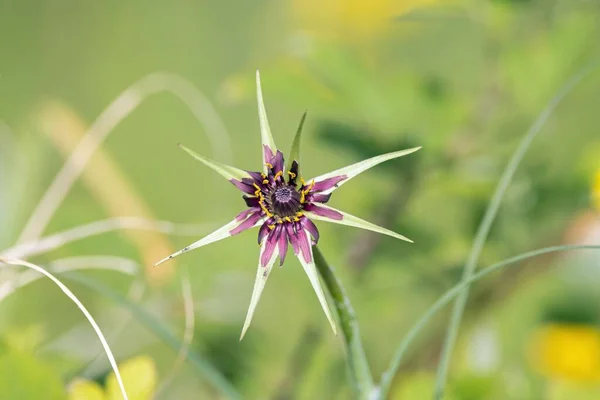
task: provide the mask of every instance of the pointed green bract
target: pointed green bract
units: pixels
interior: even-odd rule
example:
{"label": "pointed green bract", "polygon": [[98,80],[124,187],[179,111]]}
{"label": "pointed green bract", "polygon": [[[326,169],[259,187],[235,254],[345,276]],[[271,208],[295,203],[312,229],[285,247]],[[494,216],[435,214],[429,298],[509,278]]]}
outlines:
{"label": "pointed green bract", "polygon": [[[298,254],[297,256],[305,271],[316,294],[320,304],[328,320],[335,335],[337,335],[337,327],[335,322],[330,311],[326,298],[319,279],[318,274],[314,260],[314,254],[313,256],[312,246],[310,246],[311,260],[310,264],[305,261],[302,254]],[[308,236],[309,234],[307,231],[306,233]]]}
{"label": "pointed green bract", "polygon": [[325,205],[319,203],[319,207],[328,209],[342,214],[343,218],[339,220],[315,214],[314,212],[304,211],[304,214],[311,219],[324,221],[349,226],[355,227],[379,233],[412,243],[413,241],[397,233],[359,218],[355,216]]}
{"label": "pointed green bract", "polygon": [[273,254],[264,268],[259,261],[265,249],[265,243],[268,238],[264,238],[259,257],[258,267],[253,290],[249,307],[240,338],[241,341],[250,325],[255,311],[275,261],[278,254],[278,249],[273,250]]}
{"label": "pointed green bract", "polygon": [[[210,244],[215,242],[232,236],[230,232],[232,230],[241,224],[245,220],[239,221],[236,218],[232,221],[203,238],[180,250],[157,262],[154,266],[157,266],[182,254],[203,246]],[[253,227],[256,227],[264,222],[260,219]]]}
{"label": "pointed green bract", "polygon": [[295,136],[293,140],[292,146],[289,154],[288,163],[288,169],[291,165],[292,161],[296,161],[300,166],[300,150],[301,140],[303,128],[307,114],[306,110],[302,116]]}
{"label": "pointed green bract", "polygon": [[250,176],[247,172],[237,168],[223,164],[200,155],[183,145],[179,143],[179,147],[196,159],[219,174],[225,178],[229,180],[234,179],[240,180],[244,178],[250,178]]}
{"label": "pointed green bract", "polygon": [[313,181],[318,182],[338,176],[346,176],[346,178],[337,184],[337,186],[321,192],[325,194],[333,192],[337,188],[348,182],[349,180],[363,172],[383,162],[404,156],[416,152],[423,147],[417,147],[395,152],[387,153],[379,156],[373,157],[337,170],[331,172],[306,181],[309,182]]}
{"label": "pointed green bract", "polygon": [[[270,128],[264,103],[263,98],[260,79],[260,74],[257,69],[256,74],[257,99],[258,105],[259,119],[261,135],[261,140],[263,147],[261,150],[261,154],[264,154],[264,147],[265,145],[269,147],[274,154],[278,150],[273,139]],[[263,160],[266,164],[269,160]]]}

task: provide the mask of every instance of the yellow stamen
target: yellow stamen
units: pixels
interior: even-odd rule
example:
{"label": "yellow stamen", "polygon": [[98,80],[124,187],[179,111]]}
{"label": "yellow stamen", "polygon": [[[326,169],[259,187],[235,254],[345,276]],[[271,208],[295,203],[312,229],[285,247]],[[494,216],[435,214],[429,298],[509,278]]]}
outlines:
{"label": "yellow stamen", "polygon": [[315,181],[313,179],[311,183],[309,186],[305,191],[308,195],[308,191],[309,193],[315,185]]}
{"label": "yellow stamen", "polygon": [[267,184],[270,182],[266,179],[262,181],[263,184]]}
{"label": "yellow stamen", "polygon": [[267,177],[267,175],[263,173],[260,174],[263,179],[266,179]]}
{"label": "yellow stamen", "polygon": [[293,219],[294,222],[299,222],[300,220],[296,215]]}
{"label": "yellow stamen", "polygon": [[279,172],[278,171],[274,177],[275,181],[276,180],[284,174],[282,173],[284,172],[280,171]]}
{"label": "yellow stamen", "polygon": [[[314,179],[309,186],[305,189],[301,191],[301,197],[300,202],[303,203],[305,202],[305,196],[311,191],[315,184],[315,183]],[[306,184],[303,179],[302,182],[303,186],[306,186]]]}
{"label": "yellow stamen", "polygon": [[273,165],[269,163],[265,163],[266,166],[271,169],[273,168]]}
{"label": "yellow stamen", "polygon": [[276,227],[275,226],[273,223],[272,225],[268,225],[268,227],[271,231],[272,230]]}
{"label": "yellow stamen", "polygon": [[297,175],[291,171],[288,171],[288,174],[292,177],[290,178],[295,179]]}
{"label": "yellow stamen", "polygon": [[255,183],[253,183],[253,186],[258,190],[256,191],[261,191],[261,188]]}
{"label": "yellow stamen", "polygon": [[302,185],[305,186],[306,184],[305,180],[301,177],[300,180]]}
{"label": "yellow stamen", "polygon": [[285,217],[284,220],[288,222],[292,222],[290,217]]}
{"label": "yellow stamen", "polygon": [[258,202],[261,208],[265,213],[268,217],[272,217],[273,215],[266,207],[262,202],[262,200]]}

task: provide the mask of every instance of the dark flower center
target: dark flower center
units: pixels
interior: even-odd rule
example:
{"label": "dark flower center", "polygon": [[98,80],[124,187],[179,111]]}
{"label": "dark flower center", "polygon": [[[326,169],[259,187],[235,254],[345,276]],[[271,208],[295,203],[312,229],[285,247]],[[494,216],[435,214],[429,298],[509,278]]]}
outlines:
{"label": "dark flower center", "polygon": [[271,193],[270,200],[270,207],[273,214],[282,218],[295,216],[301,209],[301,197],[297,190],[292,186],[285,185],[278,187]]}

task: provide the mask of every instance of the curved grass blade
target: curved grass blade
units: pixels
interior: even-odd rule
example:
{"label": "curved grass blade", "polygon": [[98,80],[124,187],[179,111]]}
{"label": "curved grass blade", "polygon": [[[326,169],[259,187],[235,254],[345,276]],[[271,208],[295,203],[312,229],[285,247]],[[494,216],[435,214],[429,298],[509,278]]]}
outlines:
{"label": "curved grass blade", "polygon": [[[582,69],[567,81],[552,99],[530,128],[522,139],[503,172],[477,231],[468,259],[463,270],[462,282],[467,282],[473,274],[499,208],[504,195],[519,165],[532,142],[560,103],[583,79],[600,66],[598,61]],[[444,344],[438,368],[434,399],[440,400],[443,396],[450,360],[469,293],[469,285],[465,285],[462,293],[457,299],[453,309]]]}
{"label": "curved grass blade", "polygon": [[187,106],[203,127],[212,145],[213,153],[221,155],[221,159],[228,160],[232,158],[229,134],[224,123],[208,98],[189,81],[178,75],[158,72],[150,74],[139,80],[125,90],[111,103],[107,106],[89,128],[80,142],[63,165],[31,214],[17,242],[33,241],[40,237],[58,209],[94,154],[118,124],[136,109],[150,95],[165,91],[173,94]]}
{"label": "curved grass blade", "polygon": [[[98,256],[81,256],[64,258],[52,261],[48,267],[48,272],[58,274],[74,270],[91,269],[110,270],[133,276],[137,273],[139,267],[138,263],[133,260],[120,257],[96,255]],[[34,270],[27,270],[0,285],[0,302],[5,298],[21,288],[43,277]]]}
{"label": "curved grass blade", "polygon": [[[95,280],[88,279],[80,274],[74,273],[68,273],[65,277],[86,287],[112,300],[120,305],[130,311],[137,321],[145,326],[165,343],[175,351],[179,351],[182,346],[180,339],[172,333],[169,329],[165,327],[154,317],[140,306],[128,300],[107,286]],[[196,370],[224,394],[227,398],[235,400],[241,399],[241,397],[231,383],[223,376],[219,370],[199,355],[192,351],[187,351],[186,356]]]}
{"label": "curved grass blade", "polygon": [[383,374],[380,383],[380,387],[378,399],[382,400],[386,398],[390,388],[391,383],[397,372],[406,351],[412,342],[423,329],[428,321],[445,306],[461,294],[464,289],[473,283],[486,276],[505,267],[517,266],[519,262],[546,254],[566,251],[587,250],[600,250],[600,245],[565,245],[561,246],[554,246],[531,251],[507,259],[494,264],[474,274],[467,280],[458,284],[449,290],[438,299],[428,310],[423,313],[419,319],[404,336],[393,357],[387,370]]}
{"label": "curved grass blade", "polygon": [[128,400],[127,394],[124,387],[120,372],[113,354],[102,332],[92,316],[78,298],[74,295],[72,291],[65,286],[59,279],[41,267],[23,260],[11,259],[0,257],[0,262],[7,265],[22,266],[32,269],[44,275],[50,279],[60,288],[63,293],[73,301],[82,312],[96,333],[105,351],[115,375],[122,395],[125,400]]}

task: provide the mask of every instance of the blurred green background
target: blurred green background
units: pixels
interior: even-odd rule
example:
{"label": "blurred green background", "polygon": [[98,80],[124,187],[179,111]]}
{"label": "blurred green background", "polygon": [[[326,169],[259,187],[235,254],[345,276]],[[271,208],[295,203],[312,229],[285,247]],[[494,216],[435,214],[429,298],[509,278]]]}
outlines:
{"label": "blurred green background", "polygon": [[[373,168],[336,193],[330,204],[413,238],[414,245],[340,226],[319,224],[322,250],[336,269],[355,307],[367,354],[376,378],[383,372],[403,334],[439,296],[458,282],[475,232],[501,172],[520,139],[551,98],[571,76],[600,59],[600,3],[592,0],[369,1],[347,0],[104,2],[0,0],[0,250],[14,247],[38,203],[81,138],[101,114],[96,128],[110,133],[59,206],[43,236],[107,218],[140,217],[194,225],[175,235],[136,230],[114,231],[80,240],[28,259],[49,268],[88,264],[96,269],[77,273],[137,303],[177,337],[183,337],[185,316],[179,281],[189,275],[196,323],[191,348],[225,376],[245,399],[351,399],[341,339],[333,336],[302,269],[293,257],[272,275],[246,339],[237,342],[253,286],[258,250],[254,231],[192,252],[155,270],[152,263],[229,221],[243,206],[238,190],[176,148],[180,142],[204,155],[250,170],[260,169],[260,144],[253,72],[260,69],[272,129],[279,146],[288,149],[303,110],[309,110],[303,145],[303,173],[309,177],[385,152],[423,145],[419,153]],[[448,399],[600,399],[600,253],[543,257],[482,280],[474,286],[451,369]],[[592,73],[561,103],[530,148],[509,189],[482,257],[480,268],[530,249],[562,243],[600,242],[600,73]],[[100,343],[78,310],[51,282],[41,279],[0,298],[0,399],[118,399]],[[129,363],[130,381],[141,385],[137,400],[225,398],[223,394],[189,363],[174,367],[177,354],[117,301],[57,272],[97,318],[120,363]],[[435,319],[410,350],[390,395],[396,400],[429,398],[447,321],[447,312]],[[0,286],[19,282],[25,270],[2,265]],[[104,268],[138,267],[137,279]]]}

